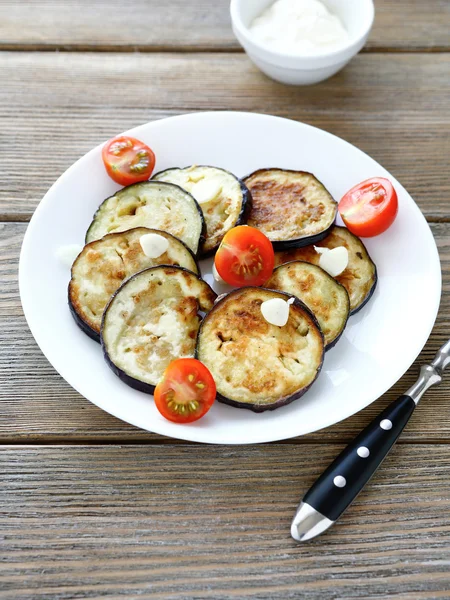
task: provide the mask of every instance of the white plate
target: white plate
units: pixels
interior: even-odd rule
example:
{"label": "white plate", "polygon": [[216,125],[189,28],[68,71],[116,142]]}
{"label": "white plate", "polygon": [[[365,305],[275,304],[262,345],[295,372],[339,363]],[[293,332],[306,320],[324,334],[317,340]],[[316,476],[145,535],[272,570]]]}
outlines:
{"label": "white plate", "polygon": [[[245,113],[212,112],[191,114],[157,121],[133,129],[130,133],[151,146],[157,155],[156,170],[196,163],[220,166],[241,177],[259,168],[276,166],[313,172],[338,200],[353,185],[371,176],[385,176],[392,180],[399,196],[399,215],[391,228],[381,236],[366,240],[367,247],[378,268],[378,287],[371,301],[355,316],[351,317],[341,340],[326,356],[322,373],[310,391],[301,399],[276,411],[257,414],[216,403],[206,416],[195,424],[179,425],[164,420],[156,410],[152,398],[124,385],[104,363],[100,347],[79,330],[71,316],[67,304],[67,286],[70,276],[68,268],[61,265],[54,253],[63,245],[83,243],[85,232],[98,205],[119,187],[108,178],[102,164],[100,146],[92,150],[66,171],[48,192],[36,210],[26,233],[21,253],[19,278],[21,299],[28,324],[40,348],[57,371],[80,393],[102,409],[138,427],[169,436],[200,442],[229,444],[267,442],[305,434],[329,426],[361,410],[389,389],[411,365],[427,340],[435,320],[440,300],[441,280],[439,257],[432,234],[418,207],[402,186],[376,162],[355,147],[332,135],[307,125],[271,116]],[[201,264],[206,281],[211,282],[210,262]]]}

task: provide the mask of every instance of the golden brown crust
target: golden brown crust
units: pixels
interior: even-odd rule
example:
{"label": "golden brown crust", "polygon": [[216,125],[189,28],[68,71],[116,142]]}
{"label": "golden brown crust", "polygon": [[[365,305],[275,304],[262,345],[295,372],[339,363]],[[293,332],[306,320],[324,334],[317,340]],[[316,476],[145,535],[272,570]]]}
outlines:
{"label": "golden brown crust", "polygon": [[324,335],[326,346],[330,347],[338,340],[344,329],[348,318],[350,307],[349,297],[345,288],[318,266],[305,262],[295,261],[278,266],[274,271],[271,277],[265,285],[265,287],[286,292],[294,295],[307,305],[316,317]]}
{"label": "golden brown crust", "polygon": [[244,288],[233,292],[220,301],[206,317],[201,327],[197,351],[198,357],[210,370],[215,380],[219,397],[233,404],[257,410],[263,410],[299,397],[304,389],[308,388],[315,379],[322,364],[323,352],[323,337],[313,317],[298,301],[290,307],[288,323],[282,327],[271,325],[265,320],[261,312],[261,302],[273,298],[289,299],[285,294],[261,288]]}
{"label": "golden brown crust", "polygon": [[[343,273],[335,278],[338,282],[346,288],[350,298],[350,309],[353,313],[366,302],[376,283],[376,268],[361,240],[350,232],[344,227],[334,226],[328,236],[323,240],[314,245],[331,249],[336,247],[343,246],[347,248],[349,256],[348,266]],[[313,245],[275,253],[275,266],[294,261],[304,261],[318,266],[320,258]]]}
{"label": "golden brown crust", "polygon": [[324,186],[310,173],[277,169],[262,169],[252,174],[244,180],[252,195],[253,205],[248,221],[248,225],[258,228],[266,234],[271,241],[280,241],[293,240],[318,234],[330,227],[335,219],[336,211],[336,203]]}

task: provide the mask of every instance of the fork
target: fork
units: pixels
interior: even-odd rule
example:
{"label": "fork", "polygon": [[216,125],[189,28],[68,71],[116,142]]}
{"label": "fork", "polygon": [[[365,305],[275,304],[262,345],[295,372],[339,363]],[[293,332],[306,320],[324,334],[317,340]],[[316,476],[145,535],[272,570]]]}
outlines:
{"label": "fork", "polygon": [[291,536],[298,542],[303,542],[316,537],[331,527],[353,501],[373,475],[389,452],[411,417],[415,408],[423,395],[430,387],[441,383],[443,371],[450,363],[450,339],[439,350],[431,363],[421,367],[419,378],[408,391],[393,402],[362,431],[341,453],[316,481],[303,498],[297,509],[291,524]]}

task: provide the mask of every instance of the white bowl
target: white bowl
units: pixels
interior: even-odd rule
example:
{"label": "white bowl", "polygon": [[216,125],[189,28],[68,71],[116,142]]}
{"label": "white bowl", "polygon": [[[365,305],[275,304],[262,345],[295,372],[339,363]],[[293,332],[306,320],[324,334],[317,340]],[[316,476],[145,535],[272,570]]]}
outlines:
{"label": "white bowl", "polygon": [[373,23],[375,10],[373,0],[322,0],[329,10],[340,18],[349,35],[349,42],[340,49],[311,55],[292,54],[275,52],[254,38],[249,30],[250,25],[256,16],[260,15],[274,0],[231,0],[230,10],[233,30],[238,40],[252,61],[267,75],[273,79],[283,83],[294,85],[305,85],[317,83],[330,77],[343,68],[361,49],[365,45]]}

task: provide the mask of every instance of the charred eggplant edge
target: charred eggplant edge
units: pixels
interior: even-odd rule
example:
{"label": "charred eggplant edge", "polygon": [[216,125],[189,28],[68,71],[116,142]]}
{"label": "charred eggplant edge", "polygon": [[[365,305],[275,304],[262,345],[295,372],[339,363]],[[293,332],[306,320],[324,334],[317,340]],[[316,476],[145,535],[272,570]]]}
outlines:
{"label": "charred eggplant edge", "polygon": [[349,316],[352,316],[356,314],[369,302],[373,295],[377,286],[378,282],[378,277],[377,268],[375,264],[373,262],[374,266],[374,281],[371,288],[362,302],[350,312]]}
{"label": "charred eggplant edge", "polygon": [[[242,196],[242,203],[240,212],[236,221],[230,229],[237,226],[246,224],[248,218],[251,211],[253,201],[251,193],[242,179],[238,177],[226,169],[220,167],[209,165],[196,165],[197,167],[204,168],[213,168],[221,170],[230,175],[237,180],[240,185]],[[213,248],[205,252],[203,251],[203,247],[206,241],[206,222],[205,220],[204,238],[205,238],[201,245],[199,244],[200,251],[199,256],[202,260],[208,258],[214,255],[220,245],[220,242]],[[152,176],[151,181],[157,176],[172,170],[184,170],[189,168],[193,165],[189,165],[185,167],[173,167],[160,171]]]}
{"label": "charred eggplant edge", "polygon": [[[78,312],[72,301],[71,293],[72,273],[73,266],[80,255],[79,254],[72,265],[71,274],[71,278],[68,285],[68,302],[70,311],[76,323],[84,333],[97,342],[100,343],[100,333],[93,329],[82,317]],[[160,230],[142,226],[119,232],[114,232],[107,234],[98,240],[90,242],[84,246],[80,254],[89,246],[110,236],[118,234],[122,234],[134,231],[137,229],[146,229],[152,232],[162,231]],[[164,234],[174,239],[183,245],[184,247],[190,254],[193,259],[198,271],[198,275],[201,279],[201,271],[197,258],[191,249],[180,239],[167,232],[163,231]],[[121,285],[126,282],[128,278],[123,280]],[[176,265],[167,265],[170,266],[178,266]],[[138,273],[134,273],[131,277]]]}
{"label": "charred eggplant edge", "polygon": [[[251,286],[246,287],[238,288],[232,291],[218,301],[213,307],[207,316],[214,312],[216,308],[230,296],[249,289],[254,290],[263,290],[279,294],[286,297],[286,299],[294,298],[293,304],[305,311],[311,319],[322,339],[322,355],[320,364],[317,369],[314,379],[306,386],[295,392],[289,396],[284,396],[272,404],[265,406],[259,406],[230,399],[223,395],[217,390],[216,397],[219,402],[238,408],[250,410],[255,413],[261,413],[274,410],[287,405],[302,397],[316,381],[322,369],[324,360],[325,350],[325,343],[323,334],[319,324],[315,316],[309,308],[300,300],[294,295],[276,290],[272,290],[268,288]],[[195,352],[195,358],[201,361],[198,351],[199,349],[199,342],[205,319],[203,319],[198,330]]]}
{"label": "charred eggplant edge", "polygon": [[309,236],[304,236],[288,240],[271,241],[274,251],[282,251],[314,244],[322,240],[328,236],[335,223],[338,210],[338,203],[331,194],[326,186],[311,172],[277,167],[269,167],[256,170],[241,179],[245,185],[246,180],[255,175],[262,172],[274,170],[287,172],[288,173],[299,173],[312,176],[319,182],[331,197],[335,205],[335,214],[332,223],[324,230],[316,234]]}
{"label": "charred eggplant edge", "polygon": [[72,303],[70,295],[70,286],[68,289],[68,301],[69,309],[75,322],[80,329],[90,338],[100,344],[100,334],[96,331],[84,321],[78,313]]}
{"label": "charred eggplant edge", "polygon": [[[201,223],[201,230],[196,254],[191,250],[197,258],[201,258],[201,248],[203,247],[206,237],[206,224],[203,213],[200,206],[194,197],[188,192],[176,184],[172,184],[167,182],[163,182],[148,180],[142,182],[138,182],[122,188],[116,191],[115,193],[103,200],[93,215],[91,222],[86,232],[85,239],[85,244],[89,243],[87,240],[89,233],[95,222],[96,218],[102,207],[106,202],[124,190],[146,183],[152,183],[162,185],[169,185],[174,186],[186,193],[191,197],[200,217]],[[144,225],[141,226],[151,229],[157,229],[157,228]],[[118,232],[110,232],[114,234]],[[91,241],[97,241],[96,239]],[[139,226],[133,228],[138,228]]]}
{"label": "charred eggplant edge", "polygon": [[[314,265],[305,261],[296,260],[283,263],[274,269],[273,274],[278,269],[283,266],[288,265],[294,263],[302,263],[310,265],[316,267],[321,270],[324,274],[336,284],[344,290],[346,295],[348,308],[347,315],[341,330],[337,337],[324,347],[325,353],[329,350],[334,347],[341,337],[345,329],[349,319],[350,315],[350,300],[348,292],[346,288],[333,277],[318,265]],[[304,303],[301,299],[294,295],[302,304]],[[310,309],[309,310],[313,313],[314,312]],[[278,289],[273,291],[279,291]]]}
{"label": "charred eggplant edge", "polygon": [[372,285],[362,302],[351,311],[350,312],[349,316],[353,316],[363,308],[369,301],[372,297],[374,293],[378,283],[378,272],[377,267],[361,238],[350,231],[346,227],[335,225],[336,228],[344,230],[349,233],[352,237],[356,238],[363,247],[367,257],[373,268],[373,281]]}
{"label": "charred eggplant edge", "polygon": [[[141,275],[146,272],[161,268],[172,268],[186,272],[194,276],[212,289],[203,279],[193,272],[183,267],[177,267],[173,265],[158,265],[158,266],[147,268],[133,275],[123,282],[122,284],[111,297],[103,313],[100,334],[100,341],[105,361],[114,373],[119,379],[130,387],[137,390],[150,395],[153,395],[156,387],[155,385],[139,380],[129,375],[124,371],[115,365],[115,364],[110,357],[103,340],[103,331],[105,319],[108,311],[115,297],[119,293],[123,286],[134,278]],[[218,295],[212,290],[216,296]],[[201,323],[199,329],[200,331]]]}

